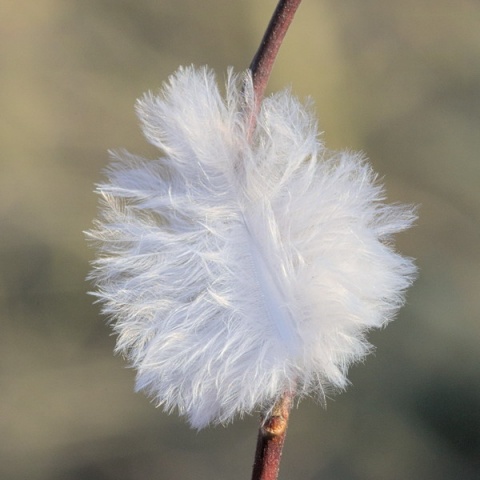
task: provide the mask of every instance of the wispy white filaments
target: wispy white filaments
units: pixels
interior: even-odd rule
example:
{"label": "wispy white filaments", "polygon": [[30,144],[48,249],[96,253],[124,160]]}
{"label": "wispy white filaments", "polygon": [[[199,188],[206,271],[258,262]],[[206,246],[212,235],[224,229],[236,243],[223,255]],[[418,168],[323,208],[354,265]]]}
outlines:
{"label": "wispy white filaments", "polygon": [[170,79],[158,96],[147,94],[136,105],[146,139],[162,151],[161,157],[150,161],[124,152],[114,154],[107,181],[97,187],[102,199],[100,218],[89,235],[100,251],[91,276],[97,285],[96,293],[118,336],[117,351],[125,354],[137,371],[137,389],[144,390],[168,411],[175,409],[187,416],[193,427],[232,421],[233,417],[272,405],[287,390],[323,397],[326,388],[345,388],[348,365],[364,357],[371,348],[364,335],[369,329],[387,324],[404,301],[404,293],[416,272],[411,260],[398,255],[391,246],[392,235],[409,227],[415,216],[411,207],[384,204],[384,192],[371,168],[360,154],[328,151],[318,136],[314,115],[286,91],[267,97],[262,104],[252,136],[245,112],[252,108],[253,91],[250,75],[228,75],[225,99],[219,92],[213,73],[208,68],[180,68]]}

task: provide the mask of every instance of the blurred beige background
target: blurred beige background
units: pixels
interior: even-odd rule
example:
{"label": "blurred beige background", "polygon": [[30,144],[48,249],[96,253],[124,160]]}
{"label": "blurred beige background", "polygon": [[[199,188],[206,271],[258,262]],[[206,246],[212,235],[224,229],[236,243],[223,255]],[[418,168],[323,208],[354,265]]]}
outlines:
{"label": "blurred beige background", "polygon": [[[140,135],[133,109],[134,100],[148,89],[155,90],[179,64],[210,64],[221,77],[230,64],[240,71],[250,63],[276,2],[272,0],[2,0],[0,8],[0,476],[4,480],[42,480],[249,479],[258,419],[241,419],[228,427],[192,432],[181,418],[156,410],[143,395],[133,393],[133,372],[112,355],[114,340],[87,291],[90,287],[84,280],[93,256],[82,236],[96,214],[96,198],[92,191],[108,161],[107,149],[122,147],[151,157],[156,154]],[[475,0],[304,0],[279,56],[270,85],[271,90],[290,85],[298,96],[312,95],[328,147],[363,150],[385,180],[390,201],[420,203],[418,226],[398,238],[398,249],[417,260],[421,272],[398,319],[385,330],[371,334],[377,352],[351,371],[352,388],[328,402],[327,410],[306,400],[293,413],[282,464],[281,479],[341,480],[480,479],[480,44],[480,3]]]}

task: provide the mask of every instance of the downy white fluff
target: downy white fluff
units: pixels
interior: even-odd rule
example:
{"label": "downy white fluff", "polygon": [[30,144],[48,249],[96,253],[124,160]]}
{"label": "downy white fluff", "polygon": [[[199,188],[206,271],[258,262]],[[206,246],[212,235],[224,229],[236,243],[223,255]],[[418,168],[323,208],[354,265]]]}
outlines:
{"label": "downy white fluff", "polygon": [[371,328],[385,325],[400,307],[415,271],[412,261],[397,254],[391,244],[392,235],[409,227],[415,217],[411,207],[384,204],[384,192],[371,168],[359,153],[329,152],[318,137],[315,116],[286,91],[264,99],[252,134],[246,119],[254,104],[251,77],[228,74],[225,100],[218,89],[212,70],[180,67],[157,96],[146,94],[136,105],[146,139],[164,153],[156,160],[146,160],[124,152],[114,154],[107,181],[97,188],[103,198],[99,222],[89,236],[98,244],[99,254],[92,273],[98,296],[118,335],[117,351],[125,354],[138,372],[137,389],[144,390],[169,412],[176,408],[198,429],[210,423],[227,423],[236,415],[271,406],[286,390],[323,397],[326,388],[343,389],[348,383],[346,376],[349,365],[365,356],[371,348],[364,335]]}

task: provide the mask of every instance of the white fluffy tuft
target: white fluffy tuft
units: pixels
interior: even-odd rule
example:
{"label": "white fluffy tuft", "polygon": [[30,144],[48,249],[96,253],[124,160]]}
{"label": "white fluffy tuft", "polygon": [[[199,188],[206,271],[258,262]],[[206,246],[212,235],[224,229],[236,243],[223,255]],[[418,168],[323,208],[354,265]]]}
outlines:
{"label": "white fluffy tuft", "polygon": [[371,168],[359,154],[328,152],[318,138],[315,117],[287,91],[264,99],[253,135],[249,135],[244,108],[251,109],[252,85],[249,74],[239,77],[229,73],[225,100],[220,94],[213,74],[208,68],[179,68],[157,97],[147,93],[136,105],[148,141],[163,151],[164,156],[150,162],[121,151],[108,170],[108,181],[97,188],[103,199],[101,217],[89,237],[96,242],[100,253],[91,275],[97,286],[97,294],[118,335],[117,351],[125,354],[138,372],[137,389],[144,390],[169,412],[176,408],[197,428],[231,421],[234,416],[270,406],[286,390],[323,397],[326,387],[345,388],[348,365],[365,357],[371,347],[365,338],[367,330],[389,323],[404,300],[404,293],[416,273],[412,261],[393,251],[390,236],[409,227],[416,216],[411,207],[385,205],[384,192]]}

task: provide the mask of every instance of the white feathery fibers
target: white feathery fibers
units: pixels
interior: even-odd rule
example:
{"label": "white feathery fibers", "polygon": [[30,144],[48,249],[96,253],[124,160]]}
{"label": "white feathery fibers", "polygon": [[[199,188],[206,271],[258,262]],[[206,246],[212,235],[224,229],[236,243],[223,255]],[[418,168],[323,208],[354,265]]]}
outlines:
{"label": "white feathery fibers", "polygon": [[370,166],[358,153],[328,152],[318,137],[315,119],[287,90],[264,99],[252,134],[244,113],[252,109],[253,90],[250,76],[229,73],[224,100],[209,69],[180,68],[169,80],[158,97],[147,93],[136,105],[146,138],[163,152],[163,157],[149,161],[124,152],[115,155],[108,172],[108,181],[97,188],[103,199],[100,219],[89,236],[98,244],[99,254],[92,273],[98,296],[118,335],[117,351],[124,353],[137,371],[137,389],[144,390],[169,412],[176,408],[197,428],[231,421],[234,416],[272,405],[286,390],[323,397],[326,388],[343,389],[347,384],[346,371],[352,362],[362,359],[371,348],[364,335],[371,328],[385,325],[400,307],[415,271],[412,261],[393,251],[391,235],[409,227],[415,216],[411,207],[384,204],[384,192]]}

